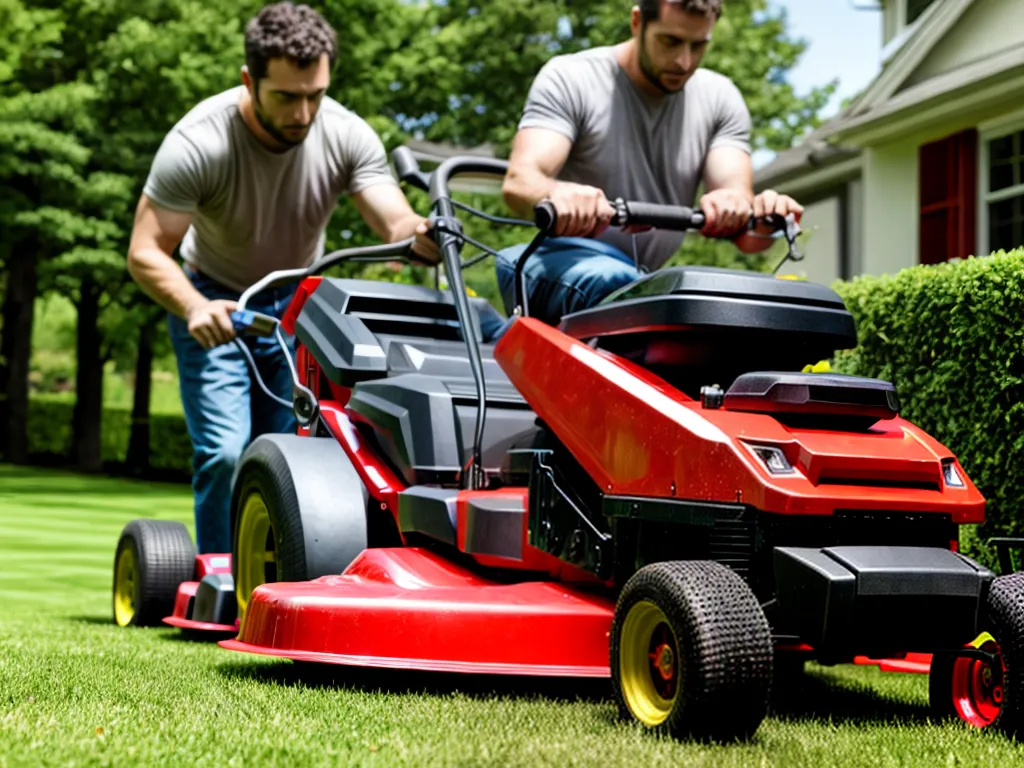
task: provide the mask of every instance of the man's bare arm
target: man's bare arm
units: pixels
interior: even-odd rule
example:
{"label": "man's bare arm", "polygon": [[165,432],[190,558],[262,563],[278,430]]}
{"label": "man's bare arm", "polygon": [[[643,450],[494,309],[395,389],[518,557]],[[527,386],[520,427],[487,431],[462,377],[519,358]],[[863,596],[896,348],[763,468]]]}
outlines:
{"label": "man's bare arm", "polygon": [[384,241],[390,243],[397,242],[415,236],[414,252],[429,263],[436,263],[439,259],[439,252],[435,242],[429,234],[429,221],[414,211],[400,188],[390,184],[376,184],[352,195],[352,199],[359,213],[375,233]]}
{"label": "man's bare arm", "polygon": [[184,236],[192,220],[192,214],[163,208],[143,194],[137,206],[135,220],[130,242],[127,263],[129,273],[147,295],[165,309],[183,319],[187,318],[189,310],[207,300],[193,286],[174,260],[173,253]]}
{"label": "man's bare arm", "polygon": [[[704,179],[707,192],[701,201],[701,207],[709,214],[705,234],[726,234],[746,226],[751,215],[760,218],[773,212],[783,216],[794,212],[798,221],[803,209],[793,199],[768,189],[755,197],[753,190],[753,170],[750,155],[741,149],[732,147],[721,147],[711,151],[706,159]],[[775,241],[765,236],[771,232],[761,224],[753,232],[742,235],[734,241],[737,248],[745,253],[758,253],[767,250]]]}
{"label": "man's bare arm", "polygon": [[606,228],[615,212],[602,191],[593,187],[556,180],[569,155],[572,145],[568,137],[556,131],[538,128],[527,128],[519,131],[514,138],[508,169],[502,188],[503,200],[516,214],[525,218],[532,218],[534,205],[543,200],[550,200],[558,213],[557,234],[563,236],[595,236]]}
{"label": "man's bare arm", "polygon": [[191,214],[163,208],[143,194],[138,204],[127,259],[127,268],[132,277],[149,297],[165,309],[187,322],[189,333],[207,349],[230,341],[235,335],[229,313],[238,305],[228,301],[211,301],[195,289],[173,258],[174,251],[184,236],[192,220]]}

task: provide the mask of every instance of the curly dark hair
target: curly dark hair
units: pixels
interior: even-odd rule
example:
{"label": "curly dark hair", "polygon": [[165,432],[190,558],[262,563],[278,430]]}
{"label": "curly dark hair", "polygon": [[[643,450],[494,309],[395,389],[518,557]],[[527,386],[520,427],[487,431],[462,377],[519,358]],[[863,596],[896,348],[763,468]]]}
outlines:
{"label": "curly dark hair", "polygon": [[280,2],[265,6],[247,23],[245,35],[245,60],[250,74],[255,82],[266,76],[269,59],[287,57],[294,60],[300,68],[305,68],[327,53],[332,68],[337,56],[336,32],[319,13],[307,5],[296,5],[291,2]]}
{"label": "curly dark hair", "polygon": [[695,14],[713,16],[717,21],[723,13],[722,0],[637,0],[642,20],[646,22],[656,21],[660,16],[660,9],[662,2],[668,2],[672,4],[681,6],[684,11]]}

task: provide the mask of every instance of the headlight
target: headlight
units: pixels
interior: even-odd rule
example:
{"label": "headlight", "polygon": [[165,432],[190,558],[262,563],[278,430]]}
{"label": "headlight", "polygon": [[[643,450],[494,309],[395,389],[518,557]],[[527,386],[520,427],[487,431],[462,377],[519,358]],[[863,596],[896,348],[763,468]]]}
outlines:
{"label": "headlight", "polygon": [[946,459],[942,461],[943,474],[945,483],[948,487],[965,488],[965,483],[956,468],[955,460],[951,459]]}
{"label": "headlight", "polygon": [[753,445],[748,447],[762,462],[771,474],[791,474],[795,472],[784,454],[779,448],[772,446],[761,446]]}

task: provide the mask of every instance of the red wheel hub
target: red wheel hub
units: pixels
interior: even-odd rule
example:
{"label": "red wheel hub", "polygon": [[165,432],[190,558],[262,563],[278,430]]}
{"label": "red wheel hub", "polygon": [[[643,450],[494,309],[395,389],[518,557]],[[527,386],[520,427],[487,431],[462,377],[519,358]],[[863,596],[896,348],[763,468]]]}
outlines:
{"label": "red wheel hub", "polygon": [[954,706],[958,714],[963,720],[976,727],[983,728],[992,724],[999,717],[1004,697],[1004,684],[1005,666],[998,644],[990,640],[981,645],[980,649],[995,656],[995,663],[976,658],[959,658],[955,660],[953,670],[953,696]]}
{"label": "red wheel hub", "polygon": [[650,662],[649,670],[652,680],[659,695],[668,701],[674,695],[677,683],[677,663],[678,653],[675,647],[674,639],[667,625],[662,623],[655,630],[651,638],[648,655]]}

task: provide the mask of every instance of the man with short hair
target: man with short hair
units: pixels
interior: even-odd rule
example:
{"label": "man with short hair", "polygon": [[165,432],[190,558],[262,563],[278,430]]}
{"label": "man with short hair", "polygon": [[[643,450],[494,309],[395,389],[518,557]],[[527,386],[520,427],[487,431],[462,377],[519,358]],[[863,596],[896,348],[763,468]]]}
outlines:
{"label": "man with short hair", "polygon": [[[722,0],[641,0],[631,11],[632,38],[619,44],[555,57],[544,65],[533,82],[513,144],[502,196],[519,215],[530,216],[535,203],[549,199],[558,214],[556,234],[531,257],[525,268],[529,312],[552,325],[562,316],[594,305],[612,292],[661,267],[679,248],[684,234],[670,231],[625,232],[608,228],[614,211],[609,198],[692,207],[702,180],[706,190],[698,205],[706,214],[705,236],[735,235],[754,215],[802,213],[803,208],[790,198],[768,190],[754,197],[750,146],[751,118],[740,92],[727,77],[700,67],[722,9]],[[514,308],[514,266],[525,245],[503,250],[497,261],[499,283],[507,312]],[[736,247],[753,254],[769,247],[768,230],[760,227],[757,233],[738,236]]]}
{"label": "man with short hair", "polygon": [[[199,553],[230,552],[229,508],[233,471],[248,442],[259,434],[295,432],[297,424],[291,411],[269,398],[255,385],[242,352],[231,342],[236,336],[230,315],[243,291],[273,270],[309,267],[323,254],[326,228],[339,197],[348,194],[372,230],[388,243],[416,237],[415,254],[434,264],[439,258],[425,219],[413,211],[390,171],[383,142],[364,120],[326,95],[337,50],[335,31],[310,7],[284,2],[265,6],[246,26],[242,85],[202,101],[173,127],[158,150],[137,208],[128,257],[128,270],[146,293],[169,312],[170,333],[178,365],[181,397],[194,450],[195,521]],[[290,402],[293,382],[284,354],[275,341],[243,337],[269,390]],[[280,318],[296,287],[291,285],[264,290],[247,303],[250,309]],[[180,243],[183,268],[176,264],[172,255]]]}

